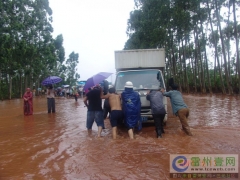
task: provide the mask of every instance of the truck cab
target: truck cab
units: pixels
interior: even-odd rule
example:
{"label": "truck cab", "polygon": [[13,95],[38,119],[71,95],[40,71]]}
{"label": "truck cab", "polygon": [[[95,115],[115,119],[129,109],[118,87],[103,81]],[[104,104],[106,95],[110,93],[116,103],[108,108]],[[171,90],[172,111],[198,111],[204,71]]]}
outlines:
{"label": "truck cab", "polygon": [[[142,122],[145,122],[153,120],[150,106],[150,102],[146,98],[147,92],[151,90],[158,90],[162,88],[166,89],[164,80],[162,72],[165,66],[165,58],[164,49],[142,49],[138,50],[133,50],[115,51],[115,67],[117,71],[116,74],[115,87],[117,93],[123,93],[125,84],[128,80],[132,82],[134,87],[132,88],[140,95],[141,103],[141,116]],[[167,97],[163,97],[163,102],[165,105],[166,112],[167,110]],[[164,122],[168,121],[167,120],[167,116],[165,116]]]}
{"label": "truck cab", "polygon": [[[147,92],[151,90],[159,90],[160,88],[164,88],[165,90],[165,84],[163,78],[162,73],[160,70],[152,69],[146,69],[142,70],[137,70],[119,71],[116,76],[115,86],[117,93],[123,93],[125,84],[128,80],[132,82],[134,87],[132,88],[140,95],[141,105],[141,117],[143,122],[147,121],[152,120],[152,115],[150,106],[150,102],[146,99]],[[167,100],[165,96],[164,99],[165,108],[167,108]],[[165,122],[166,120],[168,118],[165,118]]]}

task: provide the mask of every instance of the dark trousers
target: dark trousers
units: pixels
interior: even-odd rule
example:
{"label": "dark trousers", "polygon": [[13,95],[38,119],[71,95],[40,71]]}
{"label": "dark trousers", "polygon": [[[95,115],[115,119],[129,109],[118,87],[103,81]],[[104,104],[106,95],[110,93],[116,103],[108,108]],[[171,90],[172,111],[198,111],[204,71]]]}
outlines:
{"label": "dark trousers", "polygon": [[153,114],[154,123],[155,125],[156,131],[159,130],[162,132],[164,132],[163,129],[163,122],[165,115],[166,114]]}
{"label": "dark trousers", "polygon": [[48,113],[52,113],[50,112],[55,113],[55,98],[47,98],[48,109]]}
{"label": "dark trousers", "polygon": [[105,108],[103,109],[104,113],[104,118],[105,120],[109,112],[109,117],[110,115],[111,109],[109,108]]}
{"label": "dark trousers", "polygon": [[103,108],[104,106],[103,111],[104,109],[104,116],[103,114],[104,118],[105,120],[109,112],[109,116],[111,112],[110,104],[109,106],[109,100],[107,99],[105,99],[104,104]]}
{"label": "dark trousers", "polygon": [[78,96],[76,95],[74,95],[75,101],[79,100],[78,99]]}

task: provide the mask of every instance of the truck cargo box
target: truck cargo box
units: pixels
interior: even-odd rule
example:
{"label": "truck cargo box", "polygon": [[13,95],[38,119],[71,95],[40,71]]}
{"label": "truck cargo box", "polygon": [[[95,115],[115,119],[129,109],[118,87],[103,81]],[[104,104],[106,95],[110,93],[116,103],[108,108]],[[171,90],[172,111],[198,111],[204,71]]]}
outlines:
{"label": "truck cargo box", "polygon": [[115,51],[115,68],[118,72],[119,70],[136,69],[142,68],[144,69],[148,68],[153,69],[159,69],[163,70],[165,66],[165,51],[162,47],[162,49],[143,49],[129,50]]}

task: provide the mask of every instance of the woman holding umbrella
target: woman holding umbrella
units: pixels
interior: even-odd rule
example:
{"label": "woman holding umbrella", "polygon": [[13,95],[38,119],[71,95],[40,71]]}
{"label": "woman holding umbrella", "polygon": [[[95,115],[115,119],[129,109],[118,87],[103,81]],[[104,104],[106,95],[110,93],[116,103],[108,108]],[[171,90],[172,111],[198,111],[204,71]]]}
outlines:
{"label": "woman holding umbrella", "polygon": [[33,102],[32,98],[33,96],[31,91],[30,88],[27,88],[26,91],[23,96],[24,102],[24,115],[32,115],[33,113]]}

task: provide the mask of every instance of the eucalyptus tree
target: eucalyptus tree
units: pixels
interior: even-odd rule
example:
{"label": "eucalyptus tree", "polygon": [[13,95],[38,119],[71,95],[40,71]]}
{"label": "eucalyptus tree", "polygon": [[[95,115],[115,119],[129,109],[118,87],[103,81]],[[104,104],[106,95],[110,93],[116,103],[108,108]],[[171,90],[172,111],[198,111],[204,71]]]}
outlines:
{"label": "eucalyptus tree", "polygon": [[[204,27],[209,25],[208,24],[207,20],[208,18],[208,11],[207,7],[203,6],[202,3],[200,3],[199,3],[196,9],[194,9],[196,16],[198,16],[197,20],[199,23],[198,27],[200,39],[199,38],[200,51],[199,53],[203,55],[201,56],[200,57],[201,61],[200,62],[201,70],[202,88],[202,92],[206,93],[206,89],[208,89],[211,94],[212,92],[210,77],[208,65],[208,59],[206,47],[207,45],[207,29],[209,29]],[[202,7],[200,9],[200,4],[201,4]]]}
{"label": "eucalyptus tree", "polygon": [[191,6],[194,2],[185,1],[155,0],[135,0],[136,8],[130,15],[130,18],[128,22],[128,32],[129,38],[125,45],[124,49],[137,48],[153,48],[162,47],[166,49],[166,57],[169,62],[167,63],[172,71],[171,73],[174,78],[178,82],[180,87],[183,82],[185,87],[189,92],[188,81],[185,52],[186,50],[186,45],[189,41],[189,34],[191,30],[191,19],[190,11],[187,11]]}
{"label": "eucalyptus tree", "polygon": [[187,54],[189,61],[189,70],[190,68],[189,75],[190,79],[189,81],[189,85],[191,85],[194,90],[195,94],[197,91],[197,74],[195,60],[195,54],[194,43],[192,42],[188,44]]}
{"label": "eucalyptus tree", "polygon": [[3,62],[1,68],[4,73],[4,78],[5,82],[4,84],[8,86],[8,92],[3,92],[8,94],[9,99],[11,99],[12,91],[12,78],[13,78],[18,67],[17,58],[20,52],[18,47],[21,42],[20,43],[19,36],[20,36],[19,32],[22,28],[22,24],[19,22],[23,19],[23,14],[21,10],[22,6],[21,2],[17,1],[11,1],[7,0],[5,1],[1,1],[0,9],[1,13],[1,25],[2,26],[0,34],[1,38],[1,45],[2,55],[1,60],[3,60]]}
{"label": "eucalyptus tree", "polygon": [[[239,78],[240,70],[238,42],[239,32],[236,11],[236,6],[239,6],[240,1],[232,0],[135,0],[135,9],[130,13],[130,17],[128,21],[127,34],[129,38],[125,44],[124,49],[155,48],[165,48],[166,54],[166,70],[164,74],[168,77],[172,77],[189,93],[189,85],[194,86],[195,93],[200,86],[201,92],[212,91],[212,85],[216,89],[220,86],[221,92],[225,94],[227,89],[229,94],[232,94],[231,71],[234,71],[234,57],[231,57],[230,46],[233,37],[236,42],[236,70],[235,72],[238,76],[238,87],[240,84]],[[225,17],[221,11],[226,4],[233,9],[233,16]],[[211,58],[215,61],[213,70],[209,66]],[[212,54],[208,53],[211,51],[215,53]],[[230,18],[234,17],[231,21]],[[233,20],[233,26],[231,22]]]}
{"label": "eucalyptus tree", "polygon": [[171,1],[173,2],[172,9],[172,20],[173,18],[171,25],[173,30],[175,30],[176,37],[178,44],[177,44],[179,51],[179,55],[180,71],[182,75],[183,76],[178,78],[182,78],[182,83],[185,88],[186,91],[189,92],[189,86],[187,70],[187,62],[189,62],[189,58],[188,60],[185,54],[186,54],[187,49],[188,45],[191,41],[192,32],[194,27],[193,17],[194,13],[193,14],[194,9],[195,9],[200,6],[199,1],[199,0],[192,1],[186,0],[174,0],[176,1]]}
{"label": "eucalyptus tree", "polygon": [[7,49],[5,48],[9,40],[9,37],[7,33],[6,35],[6,32],[8,24],[8,20],[6,11],[7,7],[7,5],[5,1],[0,1],[0,25],[1,23],[0,30],[0,65],[0,88],[1,100],[3,97],[2,98],[3,91],[3,87],[5,83],[3,81],[2,83],[3,77],[4,75],[5,77],[6,72],[6,68],[7,58],[6,60]]}
{"label": "eucalyptus tree", "polygon": [[[41,73],[41,71],[35,71],[39,68],[36,68],[40,66],[43,68],[48,68],[49,72],[51,70],[54,63],[56,61],[54,55],[54,41],[51,34],[53,31],[53,29],[51,25],[52,19],[51,14],[52,16],[52,11],[50,7],[49,8],[49,4],[48,0],[36,0],[31,2],[29,6],[29,10],[31,17],[30,21],[28,21],[29,25],[27,30],[28,34],[28,42],[31,47],[32,45],[32,54],[26,59],[31,70],[33,71],[30,71],[30,86],[32,86],[32,80],[36,81],[38,79],[33,79],[33,74],[35,74],[35,77],[39,77],[39,73]],[[48,64],[48,66],[45,65]]]}
{"label": "eucalyptus tree", "polygon": [[66,67],[65,69],[63,62],[64,64],[65,58],[65,50],[63,46],[63,40],[64,42],[62,34],[61,34],[57,36],[54,41],[54,46],[55,50],[54,52],[55,58],[54,65],[52,71],[52,75],[61,76],[64,80],[65,76],[64,74],[66,69]]}
{"label": "eucalyptus tree", "polygon": [[77,66],[79,62],[78,60],[79,56],[78,53],[76,53],[72,52],[69,56],[69,57],[66,61],[66,65],[67,69],[66,74],[67,72],[67,79],[66,81],[71,85],[76,85],[77,80],[81,77],[80,76],[77,72]]}
{"label": "eucalyptus tree", "polygon": [[231,63],[230,65],[231,61],[231,38],[232,38],[234,34],[233,29],[234,31],[233,26],[234,25],[233,21],[230,20],[231,13],[231,9],[230,0],[227,5],[226,3],[226,7],[228,8],[227,16],[227,20],[225,20],[226,22],[226,27],[223,28],[223,33],[225,41],[226,50],[227,56],[228,67],[229,79],[231,86],[233,86],[231,74]]}
{"label": "eucalyptus tree", "polygon": [[[222,93],[225,93],[225,88],[222,76],[222,73],[219,59],[218,52],[218,44],[219,38],[218,31],[214,30],[213,25],[213,24],[216,20],[212,18],[212,10],[214,9],[215,5],[211,0],[205,0],[207,1],[202,1],[206,3],[206,8],[208,15],[208,19],[210,26],[211,32],[209,36],[208,35],[208,40],[209,44],[207,44],[211,47],[213,46],[215,51],[215,55],[214,55],[217,62],[218,63],[219,71],[221,85],[221,89]],[[214,73],[215,75],[215,70]]]}
{"label": "eucalyptus tree", "polygon": [[130,13],[130,18],[128,21],[127,33],[130,38],[128,40],[125,45],[124,49],[137,48],[161,48],[165,46],[165,44],[167,33],[166,24],[168,23],[169,17],[169,7],[169,1],[161,0],[135,0],[135,3],[136,9]]}
{"label": "eucalyptus tree", "polygon": [[236,46],[236,53],[237,69],[236,67],[238,74],[238,90],[240,95],[240,66],[239,51],[239,36],[238,34],[240,31],[239,32],[240,29],[236,28],[238,27],[238,23],[236,13],[236,5],[240,6],[240,2],[239,0],[235,1],[237,0],[230,0],[230,3],[232,3],[234,22],[234,35]]}
{"label": "eucalyptus tree", "polygon": [[165,54],[169,62],[169,67],[172,71],[172,73],[164,73],[168,76],[171,74],[175,79],[176,73],[175,69],[172,70],[172,67],[176,67],[175,48],[175,44],[172,37],[174,34],[169,25],[172,21],[170,4],[170,0],[135,0],[135,10],[130,13],[130,18],[128,21],[127,34],[129,38],[125,44],[124,49],[134,49],[147,48],[145,49],[154,48],[165,48],[167,52],[171,52]]}
{"label": "eucalyptus tree", "polygon": [[26,66],[24,66],[25,72],[25,87],[27,84],[31,87],[33,87],[33,83],[37,83],[39,86],[39,81],[46,75],[50,75],[55,63],[56,59],[54,52],[55,52],[54,41],[51,34],[54,31],[51,25],[52,19],[51,14],[52,16],[52,11],[49,5],[48,0],[36,0],[29,3],[28,7],[29,11],[29,16],[26,16],[26,20],[27,28],[25,36],[27,37],[28,47],[30,47],[28,52],[29,52],[28,56],[25,58],[25,62]]}
{"label": "eucalyptus tree", "polygon": [[[4,0],[0,2],[0,11],[1,15],[0,22],[1,22],[0,35],[1,50],[0,61],[1,66],[0,70],[0,74],[4,74],[1,78],[4,76],[4,85],[8,86],[9,99],[11,99],[12,93],[12,81],[14,81],[14,94],[17,90],[16,86],[21,88],[18,90],[20,97],[22,93],[22,84],[32,87],[34,83],[39,77],[38,75],[44,72],[48,71],[46,64],[52,63],[56,60],[53,55],[54,51],[53,41],[51,34],[53,30],[51,26],[51,16],[52,12],[47,0],[24,0],[20,1],[16,0]],[[0,80],[1,86],[3,82]]]}
{"label": "eucalyptus tree", "polygon": [[222,29],[220,21],[220,15],[219,11],[221,6],[220,5],[219,3],[222,3],[218,1],[220,0],[216,1],[218,0],[215,0],[215,8],[217,19],[220,36],[221,41],[222,51],[224,61],[225,75],[227,87],[229,94],[233,94],[232,87],[230,83],[229,82],[229,75],[227,65],[228,65],[226,57],[226,54],[224,41]]}
{"label": "eucalyptus tree", "polygon": [[55,52],[57,57],[57,61],[61,63],[62,64],[64,62],[65,58],[65,50],[63,46],[63,37],[61,33],[60,35],[58,35],[55,39],[54,43],[56,51]]}
{"label": "eucalyptus tree", "polygon": [[232,87],[233,85],[232,81],[231,64],[231,54],[232,56],[231,40],[234,36],[234,33],[233,22],[230,21],[228,17],[228,19],[226,27],[223,28],[222,33],[223,31],[224,43],[226,48],[228,68],[229,82],[231,85]]}

